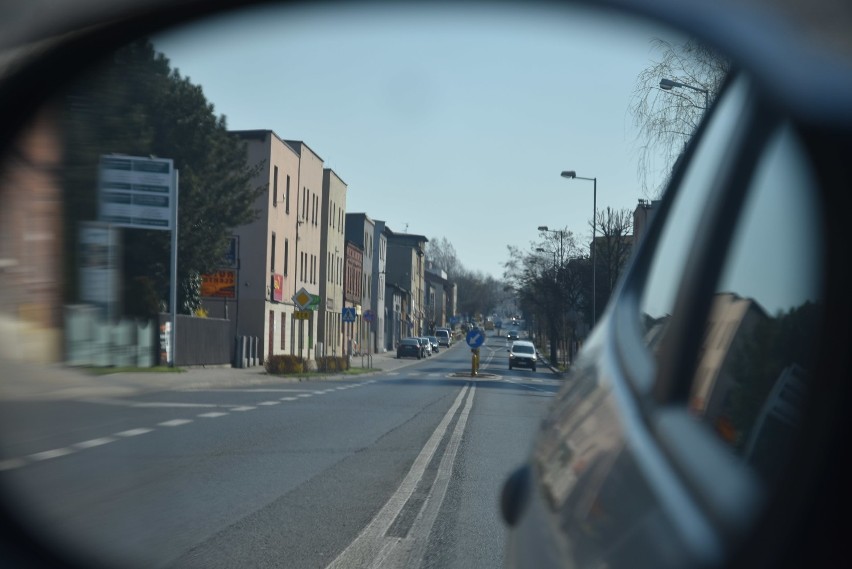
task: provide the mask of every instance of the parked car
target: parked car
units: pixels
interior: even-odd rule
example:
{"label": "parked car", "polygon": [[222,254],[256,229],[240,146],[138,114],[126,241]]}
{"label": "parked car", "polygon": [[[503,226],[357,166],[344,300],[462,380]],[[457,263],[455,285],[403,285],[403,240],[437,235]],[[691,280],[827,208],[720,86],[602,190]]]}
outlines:
{"label": "parked car", "polygon": [[424,356],[428,356],[430,357],[433,355],[431,342],[428,337],[424,336],[418,338],[423,348],[423,352]]}
{"label": "parked car", "polygon": [[516,367],[524,367],[529,368],[533,371],[536,371],[537,356],[535,347],[532,342],[519,340],[513,342],[509,350],[509,359],[508,366],[510,370]]}
{"label": "parked car", "polygon": [[415,357],[418,359],[422,359],[422,348],[418,339],[414,338],[404,338],[398,343],[396,358],[411,357]]}
{"label": "parked car", "polygon": [[443,346],[450,347],[452,340],[452,335],[450,330],[441,328],[436,330],[436,336],[438,340],[439,346]]}
{"label": "parked car", "polygon": [[430,342],[431,349],[433,353],[438,353],[439,351],[439,342],[437,336],[429,335],[431,336],[427,336]]}

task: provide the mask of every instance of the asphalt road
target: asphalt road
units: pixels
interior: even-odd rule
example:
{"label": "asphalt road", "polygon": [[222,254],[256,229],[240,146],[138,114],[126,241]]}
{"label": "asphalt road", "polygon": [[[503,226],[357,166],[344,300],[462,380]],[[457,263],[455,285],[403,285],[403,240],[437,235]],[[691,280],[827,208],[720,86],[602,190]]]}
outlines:
{"label": "asphalt road", "polygon": [[507,369],[506,341],[492,336],[481,350],[481,376],[470,378],[470,350],[463,344],[403,367],[366,376],[298,383],[270,381],[262,385],[197,387],[65,400],[35,399],[0,402],[0,487],[14,498],[37,530],[58,545],[86,554],[88,562],[127,567],[438,567],[501,567],[505,532],[497,506],[502,481],[528,454],[533,434],[561,382],[541,366],[537,372]]}

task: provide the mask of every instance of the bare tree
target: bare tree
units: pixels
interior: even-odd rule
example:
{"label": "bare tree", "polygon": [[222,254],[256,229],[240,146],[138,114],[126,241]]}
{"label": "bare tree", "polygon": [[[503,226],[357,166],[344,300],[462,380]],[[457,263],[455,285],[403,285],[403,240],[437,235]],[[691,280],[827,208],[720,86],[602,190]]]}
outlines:
{"label": "bare tree", "polygon": [[444,270],[451,279],[457,276],[464,269],[457,257],[456,252],[452,244],[444,237],[434,238],[427,242],[426,249],[426,256],[428,261],[432,263],[432,268],[440,270]]}
{"label": "bare tree", "polygon": [[[703,116],[709,103],[715,98],[730,68],[729,61],[710,48],[693,40],[678,45],[655,37],[652,41],[652,47],[661,53],[660,59],[640,73],[637,78],[629,111],[638,130],[639,156],[637,171],[642,189],[647,197],[657,198],[670,175],[672,168]],[[660,81],[666,78],[693,88],[674,88],[666,91],[660,88]]]}
{"label": "bare tree", "polygon": [[598,211],[596,225],[597,236],[594,241],[595,264],[597,272],[596,285],[596,305],[598,318],[605,307],[621,274],[629,259],[633,249],[633,223],[632,212],[626,208],[616,210],[608,207],[604,210]]}

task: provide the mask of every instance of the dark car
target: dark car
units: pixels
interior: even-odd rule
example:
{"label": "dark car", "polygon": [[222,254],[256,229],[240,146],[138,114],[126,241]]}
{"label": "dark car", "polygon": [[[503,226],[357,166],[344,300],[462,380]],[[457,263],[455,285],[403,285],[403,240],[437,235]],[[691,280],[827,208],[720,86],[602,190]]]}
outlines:
{"label": "dark car", "polygon": [[507,340],[511,342],[519,339],[519,334],[517,330],[510,330],[507,334]]}
{"label": "dark car", "polygon": [[535,347],[531,342],[518,340],[513,343],[509,350],[509,359],[508,366],[510,370],[516,367],[525,367],[530,369],[536,371],[537,356]]}
{"label": "dark car", "polygon": [[415,338],[404,338],[398,344],[396,358],[411,357],[415,357],[418,359],[422,359],[422,348],[420,342]]}
{"label": "dark car", "polygon": [[439,340],[437,336],[430,336],[432,335],[426,337],[430,340],[429,341],[431,346],[432,353],[438,353],[439,351]]}

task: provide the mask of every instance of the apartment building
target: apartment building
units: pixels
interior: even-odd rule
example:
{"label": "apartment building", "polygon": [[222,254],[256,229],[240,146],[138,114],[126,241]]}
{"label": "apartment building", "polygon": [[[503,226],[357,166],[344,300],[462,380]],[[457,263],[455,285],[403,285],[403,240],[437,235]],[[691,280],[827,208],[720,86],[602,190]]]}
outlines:
{"label": "apartment building", "polygon": [[295,276],[295,286],[298,292],[303,288],[317,300],[310,308],[310,318],[305,320],[297,320],[291,327],[294,342],[297,347],[297,353],[309,359],[314,358],[318,324],[317,319],[320,300],[320,266],[323,259],[322,248],[322,236],[324,232],[322,221],[322,199],[324,172],[324,162],[305,142],[296,140],[287,140],[286,142],[299,157],[298,184],[296,191],[296,237],[294,249],[293,269]]}
{"label": "apartment building", "polygon": [[353,355],[362,351],[359,342],[359,333],[362,321],[362,306],[363,250],[352,242],[347,239],[345,243],[344,272],[344,307],[354,309],[356,317],[354,322],[343,322],[343,329],[346,355]]}
{"label": "apartment building", "polygon": [[341,313],[343,305],[344,293],[345,222],[345,213],[347,184],[332,170],[327,168],[323,170],[322,207],[321,257],[324,261],[320,266],[320,301],[318,319],[318,343],[322,343],[324,355],[337,356],[345,354]]}
{"label": "apartment building", "polygon": [[374,322],[379,319],[373,302],[375,287],[374,259],[376,248],[376,229],[375,222],[364,213],[346,213],[346,239],[362,250],[362,269],[361,297],[360,304],[362,308],[356,333],[358,343],[365,352],[372,353],[376,351]]}
{"label": "apartment building", "polygon": [[232,319],[234,335],[260,337],[259,353],[263,361],[270,355],[289,354],[312,359],[316,326],[316,307],[312,305],[309,319],[299,319],[293,297],[303,288],[318,299],[321,233],[320,228],[323,163],[321,158],[302,142],[284,140],[271,130],[231,131],[246,143],[249,164],[262,164],[261,168],[252,183],[267,188],[254,204],[259,213],[255,222],[234,229],[237,251],[235,298],[204,298],[203,305],[211,317]]}
{"label": "apartment building", "polygon": [[388,281],[408,291],[409,296],[406,313],[404,318],[409,330],[403,337],[407,335],[422,335],[426,333],[426,314],[424,306],[424,300],[425,246],[428,240],[425,236],[405,233],[399,233],[388,230],[387,239],[387,277]]}

